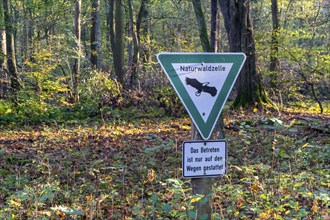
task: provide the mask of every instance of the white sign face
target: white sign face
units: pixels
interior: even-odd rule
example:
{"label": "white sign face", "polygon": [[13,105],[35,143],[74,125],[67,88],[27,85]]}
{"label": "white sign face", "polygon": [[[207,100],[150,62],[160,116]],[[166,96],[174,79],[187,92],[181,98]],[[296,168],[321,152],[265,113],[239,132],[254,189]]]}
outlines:
{"label": "white sign face", "polygon": [[213,177],[220,176],[226,174],[227,168],[227,142],[224,140],[217,141],[188,141],[183,143],[183,156],[182,163],[183,173],[183,177],[190,178]]}
{"label": "white sign face", "polygon": [[220,93],[220,91],[232,67],[233,63],[173,63],[172,65],[178,76],[196,107],[198,111],[205,123],[206,123],[212,110],[215,103]]}

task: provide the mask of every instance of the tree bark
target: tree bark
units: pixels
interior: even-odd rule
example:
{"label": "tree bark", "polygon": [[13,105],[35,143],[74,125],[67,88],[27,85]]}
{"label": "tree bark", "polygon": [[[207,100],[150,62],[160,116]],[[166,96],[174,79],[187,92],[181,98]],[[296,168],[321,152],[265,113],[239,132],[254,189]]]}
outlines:
{"label": "tree bark", "polygon": [[[128,6],[128,38],[127,42],[128,60],[128,65],[131,69],[131,67],[133,60],[133,37],[135,33],[135,24],[133,16],[133,9],[132,0],[127,0]],[[131,72],[130,70],[129,72]]]}
{"label": "tree bark", "polygon": [[[138,40],[138,34],[137,29],[138,23],[137,21],[135,26],[133,11],[132,0],[128,0],[129,6],[130,29],[130,31],[133,45],[132,46],[132,60],[130,64],[131,75],[130,80],[130,86],[132,87],[136,85],[137,84],[138,76],[140,52],[140,43]],[[144,1],[141,2],[141,7],[143,7]]]}
{"label": "tree bark", "polygon": [[270,63],[269,70],[271,73],[270,81],[272,88],[276,88],[277,86],[277,74],[276,72],[278,68],[278,43],[279,26],[278,9],[278,5],[277,0],[271,0],[272,6],[271,4],[272,18],[272,33],[271,40]]}
{"label": "tree bark", "polygon": [[99,68],[99,63],[100,43],[100,30],[99,11],[99,0],[92,0],[92,11],[91,16],[92,24],[90,36],[91,48],[91,56],[90,60],[92,65],[97,68]]}
{"label": "tree bark", "polygon": [[108,0],[108,7],[107,20],[108,30],[110,46],[113,53],[115,53],[116,49],[115,40],[114,23],[114,4],[115,0]]}
{"label": "tree bark", "polygon": [[124,68],[123,70],[124,58],[124,11],[122,3],[122,0],[109,0],[109,29],[110,41],[113,54],[114,65],[114,69],[119,82],[123,85],[124,85],[125,75]]}
{"label": "tree bark", "polygon": [[[150,43],[149,26],[148,15],[149,17],[148,5],[150,0],[141,0],[141,4],[137,18],[136,26],[137,38],[140,46],[139,51],[140,49],[141,58],[142,62],[146,64],[149,63],[150,59]],[[144,68],[147,65],[143,65]],[[140,37],[144,36],[143,37],[143,38]]]}
{"label": "tree bark", "polygon": [[81,0],[75,0],[75,9],[74,16],[75,14],[74,25],[75,44],[76,52],[77,52],[76,57],[73,62],[72,75],[72,94],[74,102],[79,102],[78,85],[78,79],[80,72],[80,66],[81,46]]}
{"label": "tree bark", "polygon": [[123,4],[122,0],[116,0],[115,3],[115,10],[116,24],[115,28],[116,36],[115,40],[116,44],[116,52],[117,60],[115,61],[116,71],[119,80],[123,85],[124,83],[124,78],[125,78],[123,69],[124,59],[124,26],[125,28],[124,21],[124,9],[122,4]]}
{"label": "tree bark", "polygon": [[[1,24],[0,31],[1,50],[0,61],[0,98],[4,98],[7,94],[8,76],[7,72],[5,71],[7,68],[7,60],[6,56],[7,52],[6,47],[6,32],[4,31],[5,27],[2,25]],[[3,11],[1,6],[1,18],[3,18]]]}
{"label": "tree bark", "polygon": [[11,89],[12,89],[14,93],[18,91],[21,87],[19,83],[19,78],[18,80],[16,61],[15,53],[14,48],[15,50],[14,43],[14,35],[10,5],[10,0],[3,0],[4,19],[6,36],[6,40],[7,58],[7,64],[8,72],[10,76]]}
{"label": "tree bark", "polygon": [[207,26],[206,25],[204,15],[201,4],[201,1],[199,0],[192,0],[193,5],[198,25],[199,33],[200,38],[203,49],[203,51],[207,52],[211,52],[212,51],[209,39],[208,38]]}
{"label": "tree bark", "polygon": [[217,4],[217,0],[211,0],[211,26],[210,35],[211,51],[217,52],[217,17],[218,11]]}
{"label": "tree bark", "polygon": [[244,52],[247,57],[246,61],[236,82],[237,95],[233,105],[236,108],[240,106],[260,105],[261,106],[268,100],[262,88],[259,74],[257,73],[256,66],[255,45],[254,43],[252,23],[250,15],[250,0],[239,1],[231,0],[219,0],[221,11],[223,15],[231,52]]}

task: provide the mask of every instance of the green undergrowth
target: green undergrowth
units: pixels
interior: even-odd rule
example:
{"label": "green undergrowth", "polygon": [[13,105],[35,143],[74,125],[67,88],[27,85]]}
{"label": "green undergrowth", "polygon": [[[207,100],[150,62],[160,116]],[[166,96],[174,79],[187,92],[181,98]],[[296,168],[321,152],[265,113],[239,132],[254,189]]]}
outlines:
{"label": "green undergrowth", "polygon": [[224,115],[226,137],[229,147],[229,172],[225,177],[214,179],[213,193],[205,197],[198,195],[191,195],[190,179],[183,179],[181,167],[181,142],[190,139],[190,119],[133,117],[129,120],[113,121],[102,120],[86,123],[31,127],[27,126],[18,128],[4,129],[0,134],[0,219],[181,219],[196,218],[196,213],[193,208],[194,202],[207,203],[209,198],[213,201],[212,212],[212,219],[321,219],[329,214],[330,196],[330,158],[329,117],[322,115],[284,113],[280,116],[269,115],[265,114],[227,111]]}

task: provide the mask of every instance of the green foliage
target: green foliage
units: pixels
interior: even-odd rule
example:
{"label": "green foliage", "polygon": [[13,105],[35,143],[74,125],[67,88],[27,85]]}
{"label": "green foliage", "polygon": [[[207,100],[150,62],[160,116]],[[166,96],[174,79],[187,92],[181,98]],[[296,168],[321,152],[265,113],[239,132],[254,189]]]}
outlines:
{"label": "green foliage", "polygon": [[123,101],[122,92],[122,88],[120,84],[116,80],[111,78],[108,73],[107,73],[93,69],[87,69],[83,75],[81,80],[80,93],[80,104],[77,105],[81,114],[86,116],[91,117],[101,114],[101,111],[108,107],[111,109],[122,106]]}
{"label": "green foliage", "polygon": [[[189,52],[202,51],[202,50],[198,33],[197,26],[186,24],[196,20],[194,12],[192,13],[193,10],[191,2],[187,1],[182,1],[179,5],[175,2],[171,1],[157,1],[152,8],[152,13],[156,14],[160,18],[165,18],[160,22],[155,22],[155,26],[152,31],[151,35],[157,44],[155,44],[155,48],[160,49],[156,51],[164,51]],[[171,16],[175,19],[167,19],[169,16],[168,11],[171,11]]]}
{"label": "green foliage", "polygon": [[18,95],[17,97],[18,103],[16,109],[18,115],[24,119],[33,123],[39,123],[42,119],[44,113],[46,112],[47,108],[47,103],[44,102],[40,96],[40,95],[36,94],[32,91],[27,90],[21,90]]}
{"label": "green foliage", "polygon": [[[322,1],[316,2],[308,0],[303,0],[298,3],[290,1],[278,1],[280,28],[276,35],[278,43],[278,45],[272,45],[278,47],[278,53],[273,55],[278,59],[279,63],[276,72],[269,72],[269,62],[271,54],[271,39],[272,33],[271,8],[270,1],[258,1],[253,4],[254,17],[258,17],[255,23],[255,36],[258,58],[258,65],[267,85],[275,83],[275,86],[267,87],[270,97],[282,106],[289,102],[296,103],[312,102],[319,104],[319,112],[321,112],[323,106],[328,104],[328,95],[330,90],[329,79],[330,64],[329,47],[329,41],[326,37],[329,24],[327,18],[329,15],[328,7],[326,1]],[[273,83],[274,76],[276,80]]]}
{"label": "green foliage", "polygon": [[0,100],[0,115],[3,115],[8,114],[12,112],[12,103],[8,101],[4,100]]}
{"label": "green foliage", "polygon": [[188,181],[183,181],[179,179],[167,179],[166,182],[159,182],[164,187],[164,191],[160,191],[159,193],[154,193],[150,192],[147,199],[140,200],[137,204],[133,206],[133,216],[139,219],[152,218],[170,219],[174,218],[181,219],[186,219],[190,216],[194,214],[192,210],[193,209],[192,202],[198,202],[204,196],[198,195],[190,195],[190,190],[189,185],[190,185]]}
{"label": "green foliage", "polygon": [[[299,120],[295,120],[290,123],[285,123],[282,119],[271,117],[266,120],[238,121],[236,125],[239,129],[240,136],[231,140],[231,151],[235,153],[230,157],[231,165],[231,171],[229,175],[217,185],[216,202],[221,213],[220,217],[224,217],[229,219],[238,218],[261,219],[298,219],[302,218],[321,219],[321,216],[326,214],[326,210],[330,201],[330,197],[324,195],[329,194],[329,190],[327,180],[329,173],[325,164],[329,163],[327,156],[329,153],[329,146],[322,140],[325,136],[313,133],[309,134],[308,132],[302,136],[303,127],[312,122],[315,127],[320,121],[314,121],[304,122]],[[225,207],[222,206],[222,201],[227,201]],[[263,127],[260,131],[259,123]],[[273,132],[269,133],[262,129]],[[313,137],[313,141],[309,139]]]}
{"label": "green foliage", "polygon": [[[96,117],[102,116],[101,114],[123,105],[123,99],[121,93],[121,87],[116,80],[110,79],[108,75],[102,71],[92,70],[86,71],[86,75],[81,79],[80,96],[80,103],[73,105],[67,102],[62,94],[68,92],[63,86],[60,81],[56,82],[52,81],[51,69],[46,72],[39,72],[38,69],[41,64],[30,65],[32,71],[24,73],[26,78],[31,78],[20,91],[16,94],[16,104],[14,105],[7,101],[1,101],[0,110],[4,114],[0,114],[1,124],[7,124],[12,122],[22,124],[33,124],[59,122]],[[49,60],[45,58],[45,63]],[[34,86],[38,84],[38,89]]]}
{"label": "green foliage", "polygon": [[[50,51],[41,48],[38,53],[33,54],[30,61],[25,61],[25,71],[20,73],[20,77],[25,80],[22,83],[22,89],[17,92],[12,99],[15,103],[7,106],[6,112],[0,116],[3,120],[2,123],[18,122],[22,124],[37,124],[43,122],[49,122],[55,119],[64,119],[56,115],[62,107],[61,104],[65,103],[65,102],[61,94],[68,92],[65,85],[62,82],[63,78],[57,76],[55,71],[57,64],[54,54]],[[4,107],[3,103],[1,106]]]}
{"label": "green foliage", "polygon": [[[67,13],[73,9],[74,3],[69,1],[58,1],[54,2],[37,0],[13,1],[13,7],[17,9],[15,16],[17,59],[19,67],[18,74],[23,87],[19,95],[18,106],[11,102],[10,112],[0,115],[2,119],[0,123],[5,124],[22,120],[26,123],[39,123],[47,121],[58,121],[96,117],[111,118],[112,112],[120,111],[126,107],[142,112],[146,115],[155,115],[158,109],[159,115],[163,114],[180,116],[185,114],[180,102],[170,87],[167,80],[155,60],[155,55],[161,51],[171,51],[196,52],[201,51],[200,41],[198,36],[197,25],[186,25],[195,20],[192,3],[188,1],[155,1],[151,4],[147,4],[148,18],[148,31],[140,30],[140,62],[137,67],[139,85],[138,92],[130,90],[128,87],[122,88],[110,73],[113,62],[113,57],[109,55],[109,46],[106,22],[101,21],[105,17],[108,5],[104,2],[100,2],[101,36],[101,50],[102,68],[108,72],[101,72],[89,68],[89,43],[83,36],[82,45],[82,53],[78,54],[75,47],[76,41],[72,28],[74,17],[73,13]],[[308,0],[304,0],[300,3],[289,1],[279,1],[280,30],[277,32],[279,52],[276,56],[279,60],[280,65],[276,73],[270,72],[268,67],[270,58],[271,28],[271,1],[251,1],[258,60],[258,69],[263,75],[268,94],[280,110],[291,103],[307,110],[320,111],[322,105],[325,113],[329,111],[328,93],[330,87],[328,77],[330,62],[327,30],[329,25],[326,0],[315,2]],[[78,88],[81,101],[78,105],[72,105],[72,81],[71,76],[73,60],[79,56],[81,61],[81,71]],[[88,18],[92,10],[90,3],[83,3],[82,8],[82,30],[88,30],[89,26]],[[137,18],[141,1],[133,1],[133,18]],[[207,21],[210,15],[207,11],[209,7],[209,2],[203,0],[202,5]],[[226,40],[218,41],[218,51],[226,51],[227,44]],[[225,28],[220,21],[219,39],[226,39]],[[268,85],[273,74],[277,76],[276,89]],[[131,43],[133,36],[125,36],[126,43]],[[130,62],[130,55],[125,53],[125,59]],[[130,72],[129,67],[123,66],[124,70]]]}
{"label": "green foliage", "polygon": [[185,111],[181,102],[173,88],[169,86],[167,86],[155,90],[155,91],[152,95],[151,99],[153,100],[157,100],[157,104],[160,108],[164,109],[166,114],[170,116],[182,117],[185,113]]}

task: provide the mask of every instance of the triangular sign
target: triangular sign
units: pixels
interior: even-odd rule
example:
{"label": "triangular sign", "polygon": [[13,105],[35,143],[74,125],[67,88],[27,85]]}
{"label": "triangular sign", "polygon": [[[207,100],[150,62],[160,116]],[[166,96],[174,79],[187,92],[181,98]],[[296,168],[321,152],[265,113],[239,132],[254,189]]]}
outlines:
{"label": "triangular sign", "polygon": [[158,53],[157,58],[170,81],[204,140],[209,139],[223,107],[227,99],[239,73],[246,59],[245,53]]}

